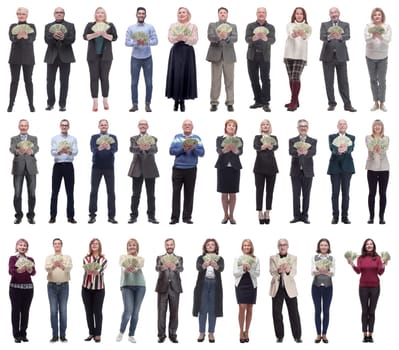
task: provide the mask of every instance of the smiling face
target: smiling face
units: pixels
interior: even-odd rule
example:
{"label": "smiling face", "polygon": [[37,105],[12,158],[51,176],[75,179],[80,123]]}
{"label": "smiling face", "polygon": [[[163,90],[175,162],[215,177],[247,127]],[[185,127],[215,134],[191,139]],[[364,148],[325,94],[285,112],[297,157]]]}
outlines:
{"label": "smiling face", "polygon": [[365,251],[368,253],[370,253],[374,251],[374,244],[372,240],[367,240],[365,244]]}
{"label": "smiling face", "polygon": [[170,239],[165,242],[165,249],[168,254],[173,254],[175,248],[175,244],[174,240]]}
{"label": "smiling face", "polygon": [[55,254],[60,254],[62,249],[62,241],[58,239],[57,239],[53,241],[53,246]]}
{"label": "smiling face", "polygon": [[383,131],[383,126],[381,122],[375,122],[373,126],[373,134],[378,136],[382,136],[381,135]]}
{"label": "smiling face", "polygon": [[228,136],[234,136],[236,133],[237,126],[236,125],[234,122],[228,122],[225,127],[225,131]]}
{"label": "smiling face", "polygon": [[177,15],[178,22],[182,23],[186,23],[189,22],[190,18],[188,10],[185,8],[179,8]]}
{"label": "smiling face", "polygon": [[308,124],[307,122],[302,120],[302,121],[299,122],[297,127],[298,131],[301,136],[306,136],[308,131]]}
{"label": "smiling face", "polygon": [[133,240],[130,240],[127,244],[127,253],[130,255],[137,255],[138,251],[138,247],[137,243]]}
{"label": "smiling face", "polygon": [[324,255],[328,254],[328,253],[330,249],[330,247],[327,241],[323,240],[319,243],[319,249],[320,253]]}
{"label": "smiling face", "polygon": [[302,9],[297,8],[295,11],[295,18],[296,22],[302,23],[304,19],[304,14]]}
{"label": "smiling face", "polygon": [[107,133],[108,129],[109,125],[108,127],[108,122],[105,120],[100,120],[98,127],[99,126],[100,133],[104,134]]}
{"label": "smiling face", "polygon": [[347,122],[344,120],[339,120],[337,126],[338,130],[340,134],[345,134],[345,133],[347,129]]}
{"label": "smiling face", "polygon": [[266,9],[267,8],[262,7],[258,8],[256,14],[257,18],[257,22],[258,22],[262,24],[266,21],[267,12]]}
{"label": "smiling face", "polygon": [[29,122],[26,120],[21,120],[19,123],[19,130],[21,134],[27,134],[29,127]]}
{"label": "smiling face", "polygon": [[378,25],[382,24],[383,22],[383,15],[381,11],[375,11],[372,16],[372,18],[373,24]]}
{"label": "smiling face", "polygon": [[146,17],[146,11],[141,9],[137,11],[136,16],[138,23],[144,23],[144,21]]}
{"label": "smiling face", "polygon": [[191,120],[185,120],[183,123],[182,127],[184,135],[188,136],[192,134],[193,126],[193,124]]}
{"label": "smiling face", "polygon": [[91,255],[99,255],[100,246],[100,242],[96,239],[91,242],[90,247]]}
{"label": "smiling face", "polygon": [[18,22],[26,22],[28,15],[28,10],[25,8],[18,8],[16,13],[18,20]]}
{"label": "smiling face", "polygon": [[102,8],[97,8],[95,12],[95,21],[98,22],[105,22],[106,20],[106,13],[104,9]]}
{"label": "smiling face", "polygon": [[278,250],[280,255],[287,255],[288,249],[288,241],[284,239],[280,239],[278,243]]}
{"label": "smiling face", "polygon": [[252,255],[253,253],[253,247],[252,242],[251,242],[248,240],[244,240],[242,244],[242,249],[241,247],[243,254],[249,255]]}
{"label": "smiling face", "polygon": [[261,127],[261,132],[265,134],[270,134],[270,132],[271,126],[269,121],[265,120],[263,122],[262,120]]}
{"label": "smiling face", "polygon": [[144,134],[146,133],[148,128],[148,124],[146,120],[140,120],[138,124],[138,128],[140,132],[140,134]]}
{"label": "smiling face", "polygon": [[23,239],[19,239],[16,244],[16,248],[15,248],[17,253],[22,256],[26,256],[25,255],[28,250],[28,246],[27,242]]}
{"label": "smiling face", "polygon": [[339,8],[334,7],[329,10],[329,14],[331,21],[336,22],[339,20],[340,13],[338,9]]}

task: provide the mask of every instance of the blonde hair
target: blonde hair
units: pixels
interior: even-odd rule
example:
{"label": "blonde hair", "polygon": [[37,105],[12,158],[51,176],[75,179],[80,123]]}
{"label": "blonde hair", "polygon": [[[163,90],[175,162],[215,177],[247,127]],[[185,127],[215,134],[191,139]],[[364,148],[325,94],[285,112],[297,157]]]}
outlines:
{"label": "blonde hair", "polygon": [[380,137],[384,137],[384,125],[382,121],[378,119],[377,119],[373,121],[372,126],[372,136],[375,137],[375,133],[374,130],[375,125],[380,125],[381,127],[381,132]]}
{"label": "blonde hair", "polygon": [[94,18],[96,21],[96,15],[97,11],[102,10],[104,13],[104,22],[107,23],[107,14],[104,8],[102,7],[97,7],[95,11]]}
{"label": "blonde hair", "polygon": [[273,133],[272,132],[272,127],[271,122],[267,119],[265,119],[261,121],[260,125],[260,129],[259,130],[261,134],[262,132],[262,126],[264,123],[268,123],[269,125],[269,134]]}
{"label": "blonde hair", "polygon": [[137,240],[133,238],[132,238],[128,240],[126,246],[127,250],[128,249],[128,245],[131,243],[132,243],[136,244],[137,248],[137,252],[136,252],[138,255],[139,251],[139,244]]}
{"label": "blonde hair", "polygon": [[178,14],[181,9],[182,9],[186,10],[188,19],[187,22],[190,22],[191,18],[191,12],[187,9],[189,8],[183,7],[179,7],[177,13]]}
{"label": "blonde hair", "polygon": [[19,239],[18,239],[15,246],[15,250],[16,252],[18,251],[17,248],[18,244],[22,242],[26,244],[27,248],[26,252],[27,250],[28,252],[29,245],[28,241],[25,239],[21,238]]}
{"label": "blonde hair", "polygon": [[243,250],[243,247],[245,243],[246,243],[250,244],[251,248],[249,255],[252,255],[250,256],[254,257],[254,246],[251,240],[249,239],[245,239],[242,241],[241,250]]}
{"label": "blonde hair", "polygon": [[18,7],[16,12],[18,15],[18,12],[26,12],[26,16],[27,15],[29,14],[29,10],[27,8],[23,7]]}

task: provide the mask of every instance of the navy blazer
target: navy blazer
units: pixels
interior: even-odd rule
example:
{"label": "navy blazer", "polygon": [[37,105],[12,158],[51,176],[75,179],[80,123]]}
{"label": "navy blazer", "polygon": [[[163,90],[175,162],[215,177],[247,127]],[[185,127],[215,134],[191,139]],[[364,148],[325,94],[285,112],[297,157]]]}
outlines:
{"label": "navy blazer", "polygon": [[225,138],[225,136],[219,136],[216,140],[216,146],[217,152],[219,156],[215,165],[215,168],[222,168],[227,167],[228,163],[233,168],[237,170],[241,169],[242,167],[239,156],[242,154],[243,150],[243,142],[241,138],[240,138],[242,146],[238,148],[239,153],[237,154],[236,154],[232,152],[223,153],[222,143]]}
{"label": "navy blazer", "polygon": [[298,155],[297,149],[293,146],[297,142],[301,140],[299,135],[295,137],[290,139],[289,140],[289,153],[291,157],[291,163],[290,176],[299,176],[301,171],[302,170],[305,177],[314,177],[313,157],[316,153],[317,140],[306,135],[306,142],[312,145],[308,150],[307,155]]}
{"label": "navy blazer", "polygon": [[254,173],[270,175],[275,175],[278,171],[277,163],[275,158],[274,151],[278,149],[278,141],[276,136],[270,135],[274,140],[275,138],[276,143],[271,150],[267,149],[261,150],[262,144],[261,138],[262,140],[263,135],[256,135],[254,138],[253,146],[257,153],[254,165],[253,171]]}
{"label": "navy blazer", "polygon": [[[34,50],[33,43],[36,38],[36,29],[34,24],[30,23],[15,23],[10,25],[9,32],[9,37],[12,43],[11,48],[9,59],[8,63],[12,64],[31,65],[35,64]],[[16,26],[22,24],[26,24],[33,28],[33,32],[29,34],[27,39],[18,39],[17,36],[12,34],[12,29]]]}
{"label": "navy blazer", "polygon": [[[104,38],[103,50],[102,59],[104,61],[112,61],[113,59],[112,46],[112,42],[117,40],[117,34],[116,29],[113,23],[108,23],[109,27],[106,34],[110,34],[113,36],[112,41],[108,40]],[[95,39],[91,40],[88,40],[87,61],[94,61],[97,55],[95,45]],[[84,39],[87,40],[87,34],[91,34],[94,33],[92,28],[97,22],[91,22],[86,25],[83,36]]]}
{"label": "navy blazer", "polygon": [[[75,41],[75,36],[76,36],[74,24],[70,23],[66,21],[55,21],[46,25],[45,28],[44,39],[48,46],[45,55],[44,62],[49,64],[53,64],[57,57],[64,63],[70,63],[75,62],[75,59],[72,47],[72,45]],[[67,31],[64,35],[64,40],[58,40],[54,38],[53,33],[50,33],[50,27],[55,24],[61,24],[66,27]]]}
{"label": "navy blazer", "polygon": [[355,173],[354,163],[351,154],[354,148],[355,144],[355,136],[348,134],[344,135],[348,137],[352,140],[352,145],[348,147],[346,152],[341,154],[338,152],[338,148],[333,143],[334,139],[340,134],[338,133],[329,135],[329,145],[331,152],[327,174],[331,175],[343,173]]}
{"label": "navy blazer", "polygon": [[338,21],[337,25],[344,30],[340,40],[332,39],[334,40],[328,40],[328,30],[333,24],[332,20],[321,24],[320,33],[320,38],[323,42],[323,44],[320,56],[320,60],[324,62],[330,62],[335,60],[339,62],[344,62],[349,60],[349,57],[346,44],[346,40],[350,40],[350,28],[349,23]]}

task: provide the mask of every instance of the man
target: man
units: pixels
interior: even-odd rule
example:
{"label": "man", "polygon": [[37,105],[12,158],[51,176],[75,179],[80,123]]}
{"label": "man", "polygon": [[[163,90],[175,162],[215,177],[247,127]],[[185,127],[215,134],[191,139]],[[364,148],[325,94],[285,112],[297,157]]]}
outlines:
{"label": "man", "polygon": [[153,86],[152,85],[153,65],[151,51],[151,46],[154,46],[158,44],[158,40],[156,32],[152,25],[145,23],[146,13],[146,9],[143,7],[138,7],[136,13],[137,23],[129,27],[126,33],[125,46],[132,47],[131,64],[131,97],[133,105],[129,111],[134,112],[138,110],[138,86],[140,71],[142,68],[144,75],[146,88],[145,107],[145,112],[150,112],[152,111],[150,106],[151,102]]}
{"label": "man", "polygon": [[54,158],[54,162],[52,177],[52,189],[50,211],[50,218],[49,223],[56,223],[58,196],[62,180],[64,179],[65,188],[67,196],[67,217],[69,223],[77,223],[73,216],[75,215],[74,208],[74,181],[75,183],[73,161],[78,152],[77,143],[76,138],[68,134],[68,132],[70,125],[68,119],[62,119],[60,125],[61,133],[53,137],[51,141],[51,153]]}
{"label": "man", "polygon": [[172,172],[173,195],[172,200],[172,211],[170,224],[175,224],[179,222],[180,212],[180,202],[181,190],[184,185],[184,198],[182,218],[184,223],[193,224],[192,217],[193,203],[197,169],[198,157],[203,157],[205,152],[201,139],[198,135],[192,134],[193,124],[191,120],[185,120],[182,125],[183,133],[175,135],[169,150],[170,155],[175,156]]}
{"label": "man", "polygon": [[23,216],[22,207],[22,191],[24,178],[26,179],[28,198],[28,208],[27,219],[30,224],[35,224],[35,212],[34,212],[36,200],[35,196],[37,167],[37,162],[35,156],[39,149],[37,138],[28,134],[29,122],[25,119],[21,119],[19,122],[19,128],[20,134],[11,138],[10,151],[14,156],[12,170],[14,189],[14,198],[13,202],[15,210],[15,219],[14,224],[20,224]]}
{"label": "man", "polygon": [[113,224],[117,224],[115,217],[115,206],[114,171],[114,155],[118,149],[118,142],[116,136],[108,133],[109,124],[107,120],[101,119],[98,124],[100,132],[99,134],[92,135],[90,143],[93,163],[91,177],[91,187],[89,207],[89,214],[90,218],[88,222],[90,225],[96,221],[97,203],[98,191],[101,179],[104,176],[107,191],[108,221]]}
{"label": "man", "polygon": [[352,154],[355,143],[355,136],[346,133],[347,127],[347,122],[344,120],[339,120],[337,125],[338,133],[329,135],[329,145],[331,152],[328,169],[327,173],[330,175],[332,187],[332,201],[333,215],[332,224],[337,224],[339,216],[339,193],[342,192],[341,217],[341,221],[345,224],[349,224],[351,223],[348,217],[350,180],[352,176],[355,172],[354,163],[352,158]]}
{"label": "man", "polygon": [[67,321],[67,305],[69,293],[69,288],[70,272],[72,268],[72,261],[70,256],[62,254],[63,241],[59,238],[55,238],[53,241],[54,254],[50,255],[46,258],[45,267],[47,274],[48,283],[47,288],[50,307],[52,334],[51,343],[57,342],[59,340],[65,344],[67,341],[66,335]]}
{"label": "man", "polygon": [[296,256],[288,254],[288,240],[284,239],[280,239],[278,242],[278,253],[270,257],[270,271],[272,278],[270,289],[270,295],[272,298],[272,309],[274,328],[278,344],[283,341],[284,333],[282,310],[284,299],[286,304],[290,321],[291,329],[295,342],[302,343],[301,336],[301,327],[300,318],[298,310],[297,299],[298,294],[294,278],[296,274],[297,260]]}
{"label": "man", "polygon": [[[295,223],[301,221],[307,224],[311,223],[308,219],[308,214],[310,195],[314,173],[313,166],[313,157],[316,153],[317,140],[312,138],[307,135],[308,129],[308,122],[304,119],[300,119],[297,124],[299,135],[289,140],[289,153],[291,157],[291,168],[290,173],[292,185],[293,197],[293,211],[294,217],[289,223]],[[302,211],[300,200],[302,193]]]}
{"label": "man", "polygon": [[45,26],[45,41],[48,46],[46,52],[44,61],[47,63],[47,97],[48,95],[46,111],[50,111],[54,108],[55,100],[55,84],[57,69],[59,69],[60,79],[60,85],[59,108],[61,112],[66,111],[66,103],[69,84],[70,64],[75,61],[72,45],[75,40],[75,25],[64,20],[65,12],[63,8],[57,7],[54,12],[55,21],[50,23]]}
{"label": "man", "polygon": [[147,210],[148,222],[155,224],[159,223],[155,216],[155,198],[154,194],[155,190],[155,180],[159,175],[158,169],[155,160],[154,154],[158,152],[157,145],[157,138],[154,137],[147,134],[148,126],[148,122],[145,120],[140,120],[138,124],[138,128],[141,134],[131,137],[130,142],[130,151],[134,154],[132,162],[129,169],[128,176],[132,177],[132,186],[133,194],[131,198],[131,212],[129,222],[131,224],[137,222],[138,213],[138,209],[143,181],[145,181],[147,200]]}
{"label": "man", "polygon": [[157,307],[158,309],[158,343],[163,343],[166,338],[166,315],[168,306],[169,304],[169,316],[168,335],[171,342],[178,343],[176,332],[177,330],[178,322],[179,297],[182,292],[182,288],[180,274],[183,270],[183,258],[174,254],[175,242],[173,239],[169,238],[165,240],[165,246],[166,254],[157,257],[156,264],[156,271],[159,273],[155,291],[158,293]]}
{"label": "man", "polygon": [[[248,44],[247,57],[247,63],[249,78],[250,78],[255,102],[250,108],[262,108],[266,112],[272,112],[269,105],[270,101],[270,66],[271,46],[275,41],[275,29],[273,25],[269,24],[266,20],[267,12],[265,7],[258,8],[256,13],[257,17],[256,21],[247,25],[245,39]],[[262,84],[262,86],[260,85],[259,78],[259,74]]]}
{"label": "man", "polygon": [[215,112],[218,106],[221,89],[221,79],[223,73],[226,95],[226,101],[225,103],[229,112],[233,112],[234,96],[234,64],[236,61],[236,56],[234,48],[234,43],[237,42],[237,25],[227,22],[228,14],[228,10],[224,7],[220,7],[218,10],[218,22],[209,24],[208,29],[208,39],[210,43],[206,59],[207,61],[211,62],[211,89],[210,96],[211,102],[211,107],[210,111]]}
{"label": "man", "polygon": [[330,21],[321,23],[320,38],[323,42],[320,58],[321,59],[323,66],[324,77],[329,107],[328,106],[328,111],[333,111],[337,105],[334,94],[334,79],[335,71],[337,72],[338,88],[342,99],[344,103],[344,110],[351,112],[356,112],[356,109],[352,105],[350,100],[348,79],[347,72],[347,62],[349,58],[346,45],[346,41],[350,39],[350,28],[349,23],[343,22],[339,20],[340,13],[337,7],[332,7],[329,11]]}

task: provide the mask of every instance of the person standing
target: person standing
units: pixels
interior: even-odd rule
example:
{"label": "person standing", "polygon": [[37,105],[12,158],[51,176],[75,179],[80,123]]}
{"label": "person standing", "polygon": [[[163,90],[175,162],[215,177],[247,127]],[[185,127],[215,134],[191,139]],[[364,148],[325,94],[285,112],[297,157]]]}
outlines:
{"label": "person standing", "polygon": [[183,270],[183,258],[174,254],[175,244],[174,239],[169,238],[165,240],[165,247],[166,253],[157,257],[155,270],[158,272],[158,277],[155,290],[158,294],[157,306],[158,312],[158,343],[163,343],[166,338],[166,315],[169,304],[169,315],[168,334],[169,338],[172,343],[178,343],[176,331],[178,327],[178,314],[180,293],[182,293],[182,288],[180,274]]}
{"label": "person standing", "polygon": [[78,152],[77,141],[75,137],[68,134],[68,132],[70,125],[68,119],[62,119],[60,125],[61,133],[53,137],[51,141],[51,153],[54,158],[54,162],[52,177],[52,189],[50,211],[50,218],[49,223],[56,223],[57,210],[58,196],[62,180],[63,178],[67,197],[67,208],[66,212],[69,223],[76,223],[74,217],[75,213],[74,206],[74,185],[75,181],[73,161]]}
{"label": "person standing", "polygon": [[346,41],[350,39],[350,27],[349,23],[339,20],[340,12],[337,7],[332,7],[329,11],[330,21],[324,22],[321,24],[320,33],[320,39],[323,43],[320,58],[322,62],[324,75],[325,84],[329,107],[328,106],[328,111],[334,111],[337,104],[334,94],[334,76],[336,70],[337,76],[339,92],[344,103],[344,110],[351,112],[356,112],[356,109],[352,106],[349,94],[349,87],[347,71],[347,62],[349,59],[346,43]]}
{"label": "person standing", "polygon": [[207,61],[211,62],[211,86],[210,99],[211,106],[210,111],[213,112],[217,110],[221,89],[221,83],[222,75],[223,73],[226,95],[226,101],[225,103],[229,112],[234,112],[234,65],[236,61],[236,56],[234,48],[234,45],[237,41],[237,28],[235,24],[227,22],[228,16],[228,9],[224,7],[220,7],[218,10],[218,21],[214,23],[210,23],[208,27],[208,38],[210,44],[206,58]]}
{"label": "person standing", "polygon": [[334,224],[338,224],[339,212],[339,193],[342,192],[341,215],[341,221],[345,224],[349,224],[351,223],[348,217],[350,181],[352,176],[355,172],[354,164],[352,154],[355,144],[355,136],[346,133],[347,127],[347,121],[342,119],[337,123],[338,133],[329,135],[329,145],[331,153],[327,174],[330,175],[332,187],[332,201],[333,217],[331,223]]}
{"label": "person standing", "polygon": [[158,169],[155,160],[155,154],[158,150],[157,145],[157,138],[148,134],[148,123],[145,119],[138,122],[139,135],[133,136],[130,139],[130,150],[133,154],[133,159],[129,169],[128,176],[132,177],[132,187],[133,193],[131,199],[131,212],[129,222],[131,224],[137,222],[138,210],[143,182],[145,182],[147,199],[147,210],[148,222],[155,224],[159,223],[155,216],[155,180],[159,175]]}
{"label": "person standing", "polygon": [[54,11],[55,20],[45,26],[45,41],[48,46],[45,55],[44,62],[47,63],[47,105],[46,110],[49,111],[53,109],[56,100],[55,95],[55,83],[57,70],[59,69],[60,83],[59,110],[62,112],[66,111],[66,102],[68,93],[70,69],[70,65],[75,61],[72,45],[75,41],[75,28],[73,23],[70,23],[64,20],[65,10],[58,6]]}
{"label": "person standing", "polygon": [[35,209],[36,199],[35,195],[36,187],[37,161],[35,156],[39,149],[37,137],[28,134],[29,122],[25,119],[21,119],[18,125],[20,134],[11,138],[10,147],[10,151],[14,156],[12,167],[12,171],[14,187],[14,198],[13,202],[15,211],[15,219],[14,224],[20,224],[23,218],[22,205],[22,192],[24,179],[26,180],[28,196],[28,208],[27,219],[30,224],[35,224]]}
{"label": "person standing", "polygon": [[[275,27],[266,21],[267,12],[265,7],[259,7],[256,13],[257,19],[255,22],[247,24],[245,40],[248,44],[247,57],[247,64],[248,72],[254,96],[255,103],[249,107],[253,109],[262,107],[265,112],[271,112],[270,105],[270,69],[271,45],[275,43]],[[261,85],[259,80],[260,75]]]}
{"label": "person standing", "polygon": [[92,135],[90,143],[91,151],[93,155],[92,158],[91,187],[89,207],[89,214],[90,218],[88,222],[90,224],[94,223],[96,219],[98,191],[101,179],[104,176],[107,192],[108,222],[113,224],[117,224],[115,217],[115,183],[114,166],[115,154],[118,150],[118,142],[116,136],[108,133],[109,124],[107,120],[101,119],[98,125],[100,132],[99,134]]}
{"label": "person standing", "polygon": [[[301,221],[309,225],[308,214],[311,188],[314,175],[313,164],[313,157],[316,153],[317,140],[312,138],[307,135],[309,125],[306,119],[300,119],[297,124],[299,135],[289,140],[289,153],[291,157],[291,168],[290,172],[293,195],[293,211],[294,217],[289,223],[295,223]],[[301,207],[301,193],[302,195],[302,210]]]}
{"label": "person standing", "polygon": [[64,343],[68,342],[66,336],[67,322],[67,305],[69,294],[69,288],[70,272],[72,268],[72,261],[69,255],[65,255],[62,253],[63,241],[59,238],[55,238],[53,241],[54,254],[47,256],[45,263],[45,268],[47,272],[47,278],[48,282],[47,287],[48,295],[50,306],[50,316],[52,331],[52,337],[50,340],[51,344],[59,340]]}
{"label": "person standing", "polygon": [[278,248],[278,253],[270,257],[270,266],[269,270],[272,276],[272,279],[270,287],[270,295],[272,298],[272,305],[273,321],[276,338],[278,343],[283,342],[284,333],[284,329],[282,311],[284,300],[287,306],[291,329],[295,342],[301,343],[301,327],[300,318],[298,310],[297,299],[298,294],[294,278],[296,274],[297,266],[297,257],[288,253],[288,240],[284,239],[279,239],[277,244]]}
{"label": "person standing", "polygon": [[197,170],[198,157],[203,157],[205,152],[201,139],[199,136],[192,133],[193,127],[192,121],[187,119],[182,124],[183,133],[175,135],[169,149],[170,155],[175,156],[174,164],[172,170],[172,183],[173,187],[172,204],[172,211],[170,224],[174,225],[179,222],[180,214],[180,204],[181,190],[184,185],[184,198],[182,218],[184,223],[193,224],[192,217],[194,194]]}

